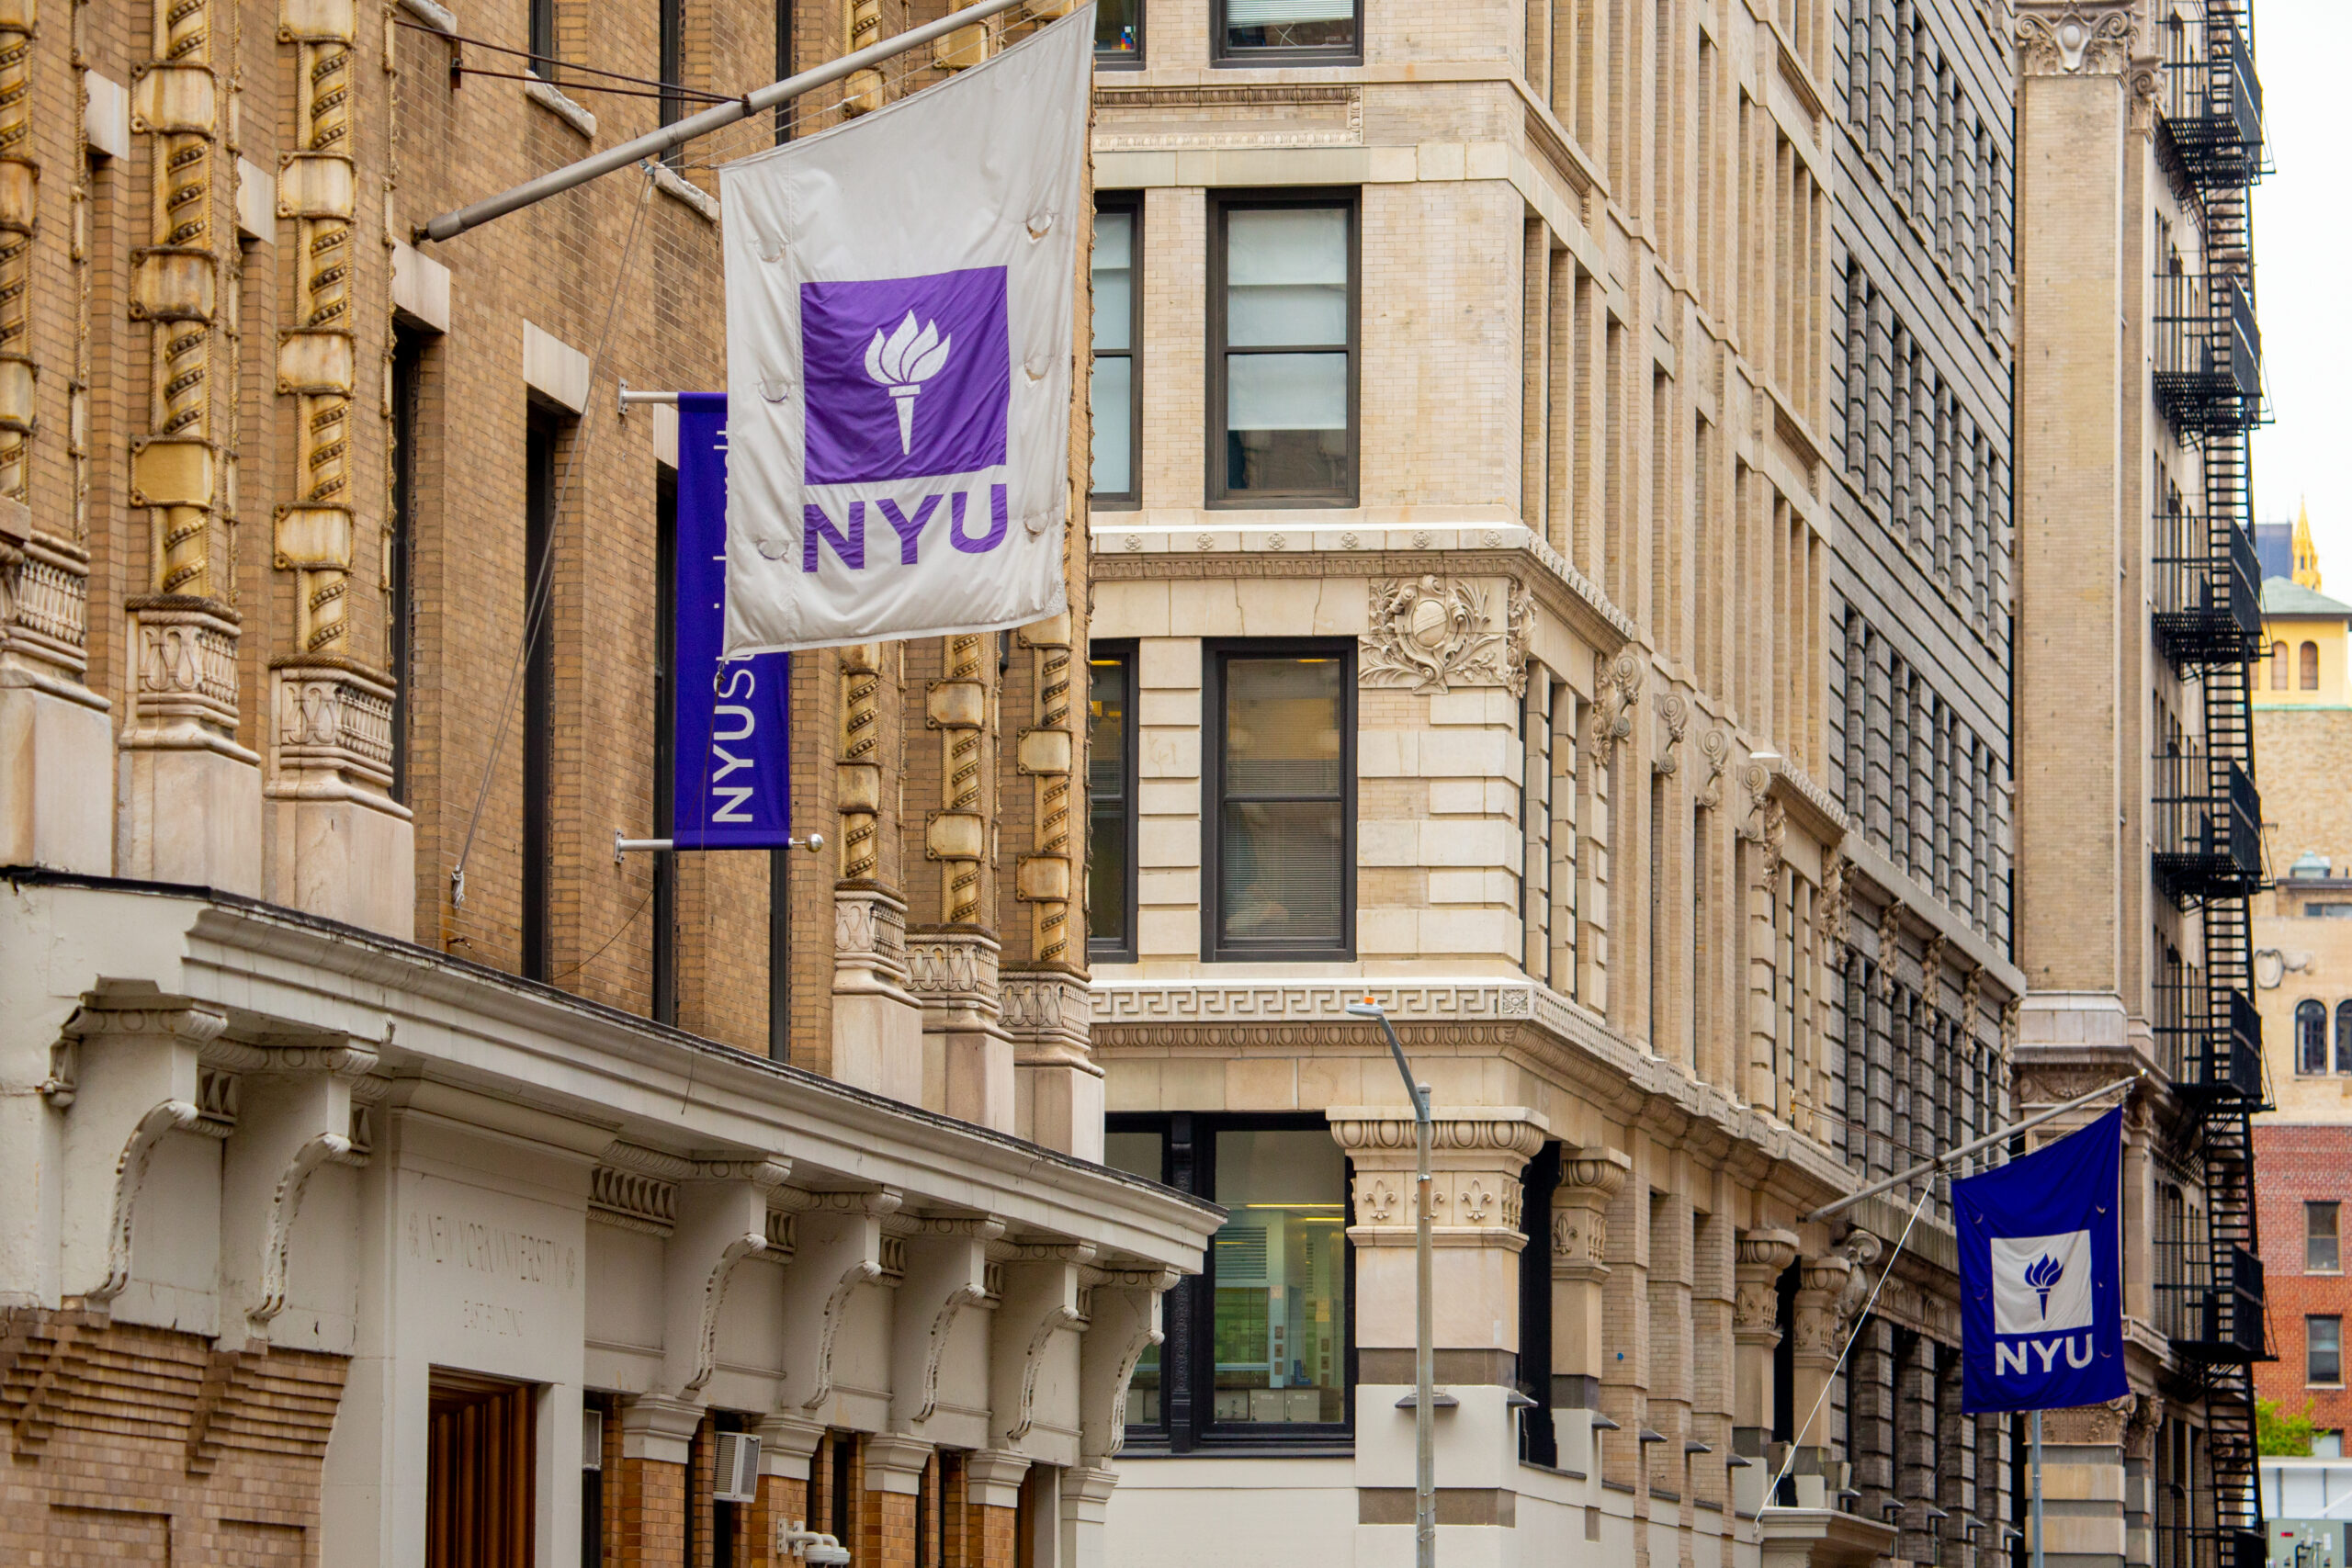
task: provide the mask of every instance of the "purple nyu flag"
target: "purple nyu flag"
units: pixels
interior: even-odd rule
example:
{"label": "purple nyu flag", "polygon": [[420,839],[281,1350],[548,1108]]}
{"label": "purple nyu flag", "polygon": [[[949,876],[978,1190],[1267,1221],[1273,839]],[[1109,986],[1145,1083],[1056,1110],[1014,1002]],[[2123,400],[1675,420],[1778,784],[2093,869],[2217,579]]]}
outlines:
{"label": "purple nyu flag", "polygon": [[680,395],[676,518],[673,770],[671,840],[679,850],[783,848],[789,838],[788,658],[782,653],[722,661],[727,505],[727,396],[722,393],[684,393]]}

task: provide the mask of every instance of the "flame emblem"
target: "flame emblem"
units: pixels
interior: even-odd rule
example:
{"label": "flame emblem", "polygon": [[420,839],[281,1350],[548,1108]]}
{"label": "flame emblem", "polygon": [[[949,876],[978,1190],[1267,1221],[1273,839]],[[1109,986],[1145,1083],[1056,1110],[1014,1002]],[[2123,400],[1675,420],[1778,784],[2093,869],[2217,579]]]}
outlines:
{"label": "flame emblem", "polygon": [[913,408],[922,382],[936,375],[946,365],[952,338],[939,333],[934,321],[924,321],[919,330],[911,310],[888,336],[877,328],[866,351],[865,367],[870,379],[886,388],[895,402],[903,456],[910,452]]}
{"label": "flame emblem", "polygon": [[2041,1315],[2047,1319],[2049,1295],[2064,1275],[2064,1265],[2052,1256],[2046,1253],[2026,1269],[2023,1275],[2023,1281],[2038,1294]]}

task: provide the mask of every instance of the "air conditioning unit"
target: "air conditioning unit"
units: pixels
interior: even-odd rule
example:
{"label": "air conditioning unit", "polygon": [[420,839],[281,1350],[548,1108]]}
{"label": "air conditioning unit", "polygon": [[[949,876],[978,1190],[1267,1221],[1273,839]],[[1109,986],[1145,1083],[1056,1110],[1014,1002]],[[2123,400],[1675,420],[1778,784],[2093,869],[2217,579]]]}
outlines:
{"label": "air conditioning unit", "polygon": [[604,1427],[604,1413],[599,1408],[583,1408],[583,1427],[582,1462],[583,1471],[600,1472],[602,1468],[602,1456]]}
{"label": "air conditioning unit", "polygon": [[756,1502],[762,1443],[756,1435],[736,1432],[718,1433],[713,1494],[714,1501],[747,1504]]}

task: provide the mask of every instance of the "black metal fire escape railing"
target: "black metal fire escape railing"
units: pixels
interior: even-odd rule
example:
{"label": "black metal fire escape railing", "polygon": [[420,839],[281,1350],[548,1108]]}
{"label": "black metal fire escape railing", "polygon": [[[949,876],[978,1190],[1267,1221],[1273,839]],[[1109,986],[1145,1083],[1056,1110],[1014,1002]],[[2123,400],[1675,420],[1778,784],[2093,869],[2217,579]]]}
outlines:
{"label": "black metal fire escape railing", "polygon": [[2264,1104],[2260,1021],[2253,999],[2250,895],[2264,886],[2248,678],[2260,647],[2259,571],[2252,542],[2250,430],[2262,418],[2262,347],[2256,310],[2249,202],[2265,161],[2261,90],[2254,63],[2250,0],[2209,0],[2164,27],[2161,139],[2203,209],[2202,272],[2166,271],[2154,280],[2150,325],[2156,401],[2203,460],[2202,508],[2179,499],[2159,508],[2152,582],[2155,635],[2169,659],[2202,686],[2204,728],[2199,750],[2155,759],[2153,822],[2154,878],[2166,896],[2197,916],[2203,961],[2168,975],[2156,998],[2158,1048],[2194,1123],[2189,1131],[2202,1211],[2185,1203],[2159,1242],[2158,1312],[2179,1367],[2204,1393],[2206,1462],[2185,1512],[2196,1561],[2214,1568],[2260,1568],[2267,1555],[2257,1477],[2252,1363],[2266,1358],[2263,1277],[2255,1219],[2250,1119]]}

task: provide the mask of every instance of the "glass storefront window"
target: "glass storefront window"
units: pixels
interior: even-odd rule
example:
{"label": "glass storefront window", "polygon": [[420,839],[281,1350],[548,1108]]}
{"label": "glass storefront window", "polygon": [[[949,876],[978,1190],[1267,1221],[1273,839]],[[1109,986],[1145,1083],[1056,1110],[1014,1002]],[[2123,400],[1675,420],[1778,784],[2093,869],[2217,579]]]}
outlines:
{"label": "glass storefront window", "polygon": [[1215,1198],[1231,1215],[1214,1238],[1213,1421],[1218,1424],[1289,1425],[1340,1422],[1345,1419],[1346,1244],[1344,1158],[1323,1130],[1219,1130],[1215,1138]]}

